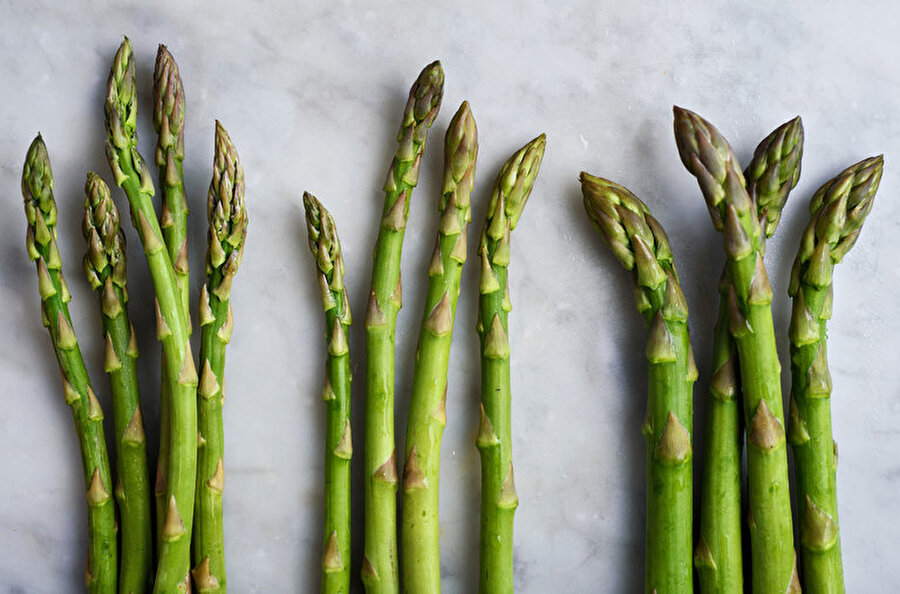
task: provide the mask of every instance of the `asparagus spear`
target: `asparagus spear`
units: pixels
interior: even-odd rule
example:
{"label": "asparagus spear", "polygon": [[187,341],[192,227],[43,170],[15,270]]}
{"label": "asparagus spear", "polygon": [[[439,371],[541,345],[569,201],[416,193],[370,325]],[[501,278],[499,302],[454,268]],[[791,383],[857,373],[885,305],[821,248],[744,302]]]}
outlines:
{"label": "asparagus spear", "polygon": [[366,317],[366,347],[367,355],[365,428],[365,539],[362,579],[368,593],[399,591],[397,560],[396,495],[397,483],[394,428],[394,341],[396,317],[401,305],[400,260],[411,195],[416,184],[428,130],[437,115],[442,100],[444,76],[440,63],[436,61],[424,68],[411,89],[398,136],[399,145],[391,165],[384,188],[385,201],[374,252],[372,283]]}
{"label": "asparagus spear", "polygon": [[820,188],[810,202],[810,221],[804,232],[792,271],[789,292],[794,299],[790,329],[792,389],[788,430],[788,437],[793,447],[800,514],[801,565],[804,589],[810,593],[844,593],[839,532],[836,484],[836,456],[832,433],[830,402],[832,383],[826,358],[826,325],[832,311],[832,275],[835,264],[839,263],[853,245],[870,210],[882,175],[883,159],[879,156],[857,162]]}
{"label": "asparagus spear", "polygon": [[[185,106],[183,85],[176,63],[166,47],[161,44],[158,49],[154,73],[153,99],[154,103],[153,121],[158,137],[155,157],[159,170],[159,179],[163,194],[161,224],[162,235],[170,258],[173,264],[182,307],[189,313],[189,272],[187,250],[187,218],[188,210],[184,193],[182,161],[184,157],[184,120]],[[169,439],[169,410],[168,403],[171,397],[166,379],[168,372],[166,359],[164,354],[161,358],[161,375],[160,438],[155,494],[157,518],[164,518],[166,502],[165,492]],[[162,522],[160,520],[157,535],[159,548],[162,536]]]}
{"label": "asparagus spear", "polygon": [[528,199],[541,164],[546,144],[546,136],[541,134],[516,152],[503,166],[490,201],[478,251],[481,263],[478,327],[481,349],[481,420],[476,442],[481,458],[480,593],[513,593],[513,524],[518,498],[515,488],[512,458],[510,364],[510,347],[508,339],[508,313],[511,308],[507,283],[510,254],[510,233],[515,227]]}
{"label": "asparagus spear", "polygon": [[647,466],[648,470],[645,581],[645,593],[689,593],[693,587],[691,560],[692,536],[692,388],[697,375],[690,344],[687,322],[688,312],[666,234],[641,201],[625,188],[607,180],[582,173],[581,178],[585,207],[590,218],[624,268],[632,271],[637,309],[643,316],[648,328],[646,354],[648,362],[648,409],[642,429],[647,443]]}
{"label": "asparagus spear", "polygon": [[73,328],[67,305],[71,297],[61,269],[61,261],[57,243],[57,208],[53,195],[53,182],[49,156],[42,138],[39,134],[29,147],[23,168],[22,189],[27,223],[26,247],[30,259],[36,262],[42,308],[42,322],[49,331],[62,376],[65,400],[71,410],[80,447],[88,508],[88,555],[85,573],[88,592],[110,594],[116,592],[117,572],[117,549],[114,504],[109,492],[112,488],[110,468],[103,430],[103,411],[93,391]]}
{"label": "asparagus spear", "polygon": [[129,201],[131,216],[143,246],[156,296],[158,337],[161,341],[167,364],[167,380],[169,391],[170,432],[165,492],[166,510],[162,525],[162,538],[154,588],[155,593],[189,589],[190,549],[197,453],[197,410],[196,395],[198,379],[189,343],[190,320],[182,304],[173,265],[166,249],[152,202],[154,191],[150,171],[137,149],[136,121],[137,103],[134,59],[130,43],[126,37],[117,52],[110,73],[106,103],[107,157],[117,184],[122,187]]}
{"label": "asparagus spear", "polygon": [[201,374],[197,395],[198,446],[193,541],[194,582],[200,592],[226,592],[222,497],[224,486],[223,454],[224,450],[223,421],[225,348],[231,338],[233,321],[230,297],[232,283],[241,261],[248,223],[244,200],[244,174],[235,147],[221,123],[216,121],[213,173],[208,193],[207,210],[209,222],[207,264],[207,281],[202,288],[200,298],[201,348],[200,352]]}
{"label": "asparagus spear", "polygon": [[[743,559],[741,547],[741,501],[740,486],[742,430],[740,419],[740,387],[737,350],[728,328],[728,293],[727,270],[723,270],[719,286],[720,302],[713,343],[713,377],[711,382],[707,424],[707,444],[702,483],[700,533],[694,559],[702,592],[743,593]],[[754,202],[764,235],[769,238],[775,231],[788,196],[799,179],[803,137],[802,121],[797,117],[779,127],[760,143],[744,173],[748,192]]]}
{"label": "asparagus spear", "polygon": [[317,275],[323,301],[327,345],[326,376],[322,397],[326,405],[325,500],[321,591],[325,593],[348,593],[350,586],[351,541],[350,536],[351,509],[350,478],[352,447],[350,416],[351,398],[351,375],[348,336],[351,317],[347,291],[343,280],[344,264],[335,223],[330,214],[314,196],[306,192],[303,197],[310,249],[317,266]]}
{"label": "asparagus spear", "polygon": [[117,447],[116,467],[118,478],[115,493],[119,508],[121,532],[121,557],[118,580],[120,592],[143,592],[149,587],[152,574],[152,537],[149,476],[144,429],[135,364],[138,353],[134,330],[127,313],[125,237],[120,227],[119,213],[104,181],[95,172],[88,172],[85,188],[86,197],[83,230],[89,248],[83,260],[87,280],[100,297],[101,321],[106,342],[105,369],[109,377],[112,400],[115,440]]}
{"label": "asparagus spear", "polygon": [[675,106],[675,134],[680,156],[685,166],[698,180],[715,228],[723,232],[727,263],[728,325],[738,350],[745,422],[748,429],[748,477],[749,489],[748,518],[751,546],[752,591],[756,593],[773,592],[798,592],[799,588],[793,539],[779,362],[776,347],[771,309],[772,293],[762,259],[762,231],[756,208],[746,189],[744,176],[728,143],[713,126],[692,112]]}
{"label": "asparagus spear", "polygon": [[439,206],[440,225],[433,255],[428,270],[428,291],[419,339],[408,418],[404,475],[401,532],[404,590],[411,592],[440,592],[439,472],[441,439],[446,420],[445,410],[448,366],[453,327],[459,293],[461,273],[466,257],[466,231],[470,218],[470,197],[473,185],[478,146],[475,122],[467,102],[463,102],[451,121],[445,137],[445,161],[443,193]]}

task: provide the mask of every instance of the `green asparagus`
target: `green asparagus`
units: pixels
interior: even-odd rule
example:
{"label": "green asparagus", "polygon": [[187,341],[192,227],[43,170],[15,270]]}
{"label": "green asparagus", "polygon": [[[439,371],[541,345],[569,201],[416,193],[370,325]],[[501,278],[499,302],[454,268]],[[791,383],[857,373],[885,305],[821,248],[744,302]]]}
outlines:
{"label": "green asparagus", "polygon": [[690,593],[693,587],[691,560],[692,536],[692,388],[697,376],[687,328],[688,311],[666,234],[644,203],[621,185],[582,172],[581,178],[585,207],[593,224],[601,233],[613,253],[626,269],[632,271],[637,309],[643,316],[648,329],[646,355],[648,362],[648,407],[642,430],[647,443],[647,464],[648,472],[645,574],[645,593]]}
{"label": "green asparagus", "polygon": [[207,199],[208,230],[207,281],[201,289],[199,311],[201,330],[201,373],[197,396],[197,421],[198,425],[197,470],[192,551],[194,566],[192,574],[199,592],[226,592],[222,496],[224,487],[224,447],[223,422],[225,349],[232,336],[233,320],[230,295],[233,280],[241,261],[248,223],[244,200],[244,174],[235,147],[222,125],[217,120],[212,176]]}
{"label": "green asparagus", "polygon": [[727,141],[713,126],[692,112],[675,106],[675,135],[680,156],[684,165],[698,180],[715,228],[723,232],[727,273],[728,326],[737,346],[743,399],[743,406],[748,438],[748,481],[749,487],[748,520],[751,544],[752,589],[754,593],[799,592],[793,537],[779,362],[776,347],[771,308],[772,292],[762,258],[762,231],[756,208],[745,186],[745,178]]}
{"label": "green asparagus", "polygon": [[[187,244],[187,219],[188,209],[185,201],[182,163],[184,156],[184,120],[185,106],[183,86],[177,66],[172,56],[164,45],[159,45],[154,73],[153,98],[154,102],[153,121],[158,137],[155,159],[159,169],[160,188],[163,192],[161,226],[163,238],[174,268],[182,306],[189,313],[189,274]],[[161,361],[160,440],[155,491],[157,519],[165,517],[166,497],[166,470],[169,440],[169,402],[171,398],[167,377],[168,366],[164,353]],[[162,524],[160,520],[157,533],[158,547],[161,546]]]}
{"label": "green asparagus", "polygon": [[[719,284],[720,302],[713,343],[713,377],[711,382],[707,424],[707,435],[701,494],[700,533],[694,559],[699,578],[700,590],[706,593],[743,593],[743,558],[741,544],[741,464],[742,430],[740,419],[740,387],[737,350],[728,328],[727,270],[723,270],[722,280]],[[769,238],[775,231],[788,196],[799,179],[803,140],[802,121],[797,117],[777,128],[759,144],[750,163],[744,171],[748,193],[754,202],[764,235]]]}
{"label": "green asparagus", "polygon": [[439,464],[442,433],[446,422],[446,397],[448,364],[462,269],[466,258],[466,231],[470,218],[470,197],[473,186],[478,146],[475,122],[467,102],[463,102],[450,123],[445,138],[445,160],[443,194],[439,204],[440,222],[436,244],[428,270],[428,290],[418,344],[409,410],[404,471],[401,534],[404,589],[408,592],[440,592]]}
{"label": "green asparagus", "polygon": [[127,310],[125,235],[120,226],[119,214],[105,183],[99,175],[89,171],[85,188],[86,197],[83,230],[88,247],[84,260],[84,268],[89,283],[98,294],[101,308],[101,321],[106,343],[104,368],[109,377],[112,400],[115,442],[117,447],[116,466],[118,478],[115,494],[119,509],[121,532],[121,559],[119,569],[119,588],[121,592],[144,592],[150,586],[152,574],[152,535],[149,476],[144,427],[140,404],[135,361],[138,355],[136,338]]}
{"label": "green asparagus", "polygon": [[794,300],[790,327],[792,391],[787,438],[793,447],[799,505],[802,582],[806,593],[844,593],[836,488],[836,456],[832,433],[830,402],[832,383],[826,357],[826,325],[832,310],[832,275],[835,264],[839,263],[853,245],[870,210],[882,175],[883,159],[880,155],[856,163],[822,186],[814,195],[810,204],[810,221],[803,234],[792,271],[789,292]]}
{"label": "green asparagus", "polygon": [[137,96],[134,59],[130,43],[126,37],[117,52],[110,73],[105,111],[107,132],[106,153],[116,184],[122,187],[129,201],[132,222],[136,228],[144,250],[156,295],[157,317],[157,332],[167,363],[167,381],[170,392],[169,412],[170,418],[167,472],[165,483],[166,512],[162,521],[162,536],[154,588],[155,592],[187,591],[190,587],[190,549],[197,453],[197,410],[196,395],[198,379],[189,341],[190,320],[182,304],[175,271],[164,242],[152,201],[154,189],[149,169],[138,151],[136,130]]}
{"label": "green asparagus", "polygon": [[476,328],[480,336],[481,356],[481,420],[476,442],[481,458],[481,493],[479,590],[484,594],[513,593],[513,524],[518,498],[515,487],[512,459],[510,361],[510,347],[508,339],[508,313],[511,309],[508,286],[508,267],[510,260],[510,233],[515,228],[529,197],[540,168],[546,145],[546,136],[541,134],[516,152],[503,166],[492,195],[482,233],[478,253],[481,260],[481,274],[479,288],[479,313]]}
{"label": "green asparagus", "polygon": [[332,594],[349,593],[351,548],[350,527],[351,517],[350,464],[352,449],[350,414],[351,404],[351,372],[348,340],[351,315],[347,291],[343,280],[344,263],[335,223],[330,214],[315,197],[307,192],[303,196],[310,249],[317,266],[317,276],[323,302],[327,348],[325,385],[322,394],[326,407],[325,500],[321,592]]}
{"label": "green asparagus", "polygon": [[110,466],[103,432],[103,412],[92,388],[71,321],[67,305],[71,297],[61,271],[62,266],[57,243],[57,208],[53,194],[53,181],[48,152],[39,134],[29,147],[23,169],[22,190],[28,227],[26,238],[27,252],[31,260],[36,262],[43,324],[49,331],[62,376],[64,398],[71,410],[80,447],[88,508],[88,554],[85,576],[88,593],[115,594],[117,579],[117,546],[114,502],[110,494],[112,488]]}
{"label": "green asparagus", "polygon": [[396,317],[401,305],[400,260],[412,191],[416,185],[428,130],[438,113],[443,93],[444,72],[437,60],[424,68],[411,89],[398,136],[399,145],[393,160],[384,186],[385,200],[374,252],[372,283],[366,315],[366,391],[364,467],[365,539],[362,579],[367,591],[371,593],[398,592],[396,495],[397,485],[394,426],[394,341]]}

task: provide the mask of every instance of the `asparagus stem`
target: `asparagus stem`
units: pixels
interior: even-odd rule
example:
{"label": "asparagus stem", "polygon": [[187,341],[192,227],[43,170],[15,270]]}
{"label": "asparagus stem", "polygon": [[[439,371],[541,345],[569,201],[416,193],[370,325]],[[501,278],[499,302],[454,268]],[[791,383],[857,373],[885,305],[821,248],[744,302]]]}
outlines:
{"label": "asparagus stem", "polygon": [[42,306],[42,320],[49,331],[62,376],[65,400],[71,410],[80,446],[88,512],[88,554],[85,574],[88,592],[110,594],[116,592],[117,572],[117,548],[114,504],[110,494],[112,487],[110,467],[103,431],[103,412],[92,388],[71,321],[67,305],[71,297],[61,269],[61,261],[57,244],[57,208],[53,195],[53,181],[49,155],[40,134],[29,147],[23,169],[22,190],[28,227],[26,238],[27,251],[31,260],[36,262]]}
{"label": "asparagus stem", "polygon": [[[176,63],[166,47],[161,44],[158,49],[154,73],[153,98],[154,102],[153,121],[158,137],[155,157],[159,170],[160,186],[163,194],[161,224],[162,235],[175,271],[175,277],[184,310],[189,317],[189,273],[187,247],[187,218],[188,210],[184,193],[183,172],[182,164],[184,156],[184,120],[185,106],[183,85]],[[157,481],[155,491],[156,515],[158,519],[157,548],[161,547],[163,520],[166,509],[166,470],[170,437],[169,402],[172,396],[166,379],[168,372],[166,359],[164,353],[161,359],[160,443],[157,464]]]}
{"label": "asparagus stem", "polygon": [[467,102],[463,102],[451,121],[445,137],[445,162],[443,192],[439,207],[440,224],[434,252],[428,271],[428,290],[419,338],[408,417],[403,487],[401,534],[404,589],[409,592],[440,592],[439,466],[442,433],[446,422],[446,396],[448,364],[462,269],[466,258],[466,231],[470,218],[470,198],[473,185],[477,152],[477,132],[474,119]]}
{"label": "asparagus stem", "polygon": [[208,193],[207,210],[209,222],[207,264],[207,281],[201,290],[200,304],[201,342],[200,359],[202,371],[197,396],[198,425],[197,474],[193,542],[194,582],[200,592],[226,592],[222,496],[225,478],[223,461],[224,447],[223,422],[225,349],[231,337],[233,322],[230,295],[233,280],[241,261],[247,230],[248,220],[244,202],[244,174],[236,149],[221,123],[216,121],[213,173]]}
{"label": "asparagus stem", "polygon": [[503,166],[490,201],[478,251],[481,262],[481,275],[477,330],[480,336],[481,356],[481,414],[480,427],[476,442],[481,458],[481,498],[479,591],[485,594],[513,592],[513,523],[518,500],[514,480],[512,456],[510,362],[510,347],[508,339],[508,313],[511,308],[507,283],[510,254],[510,233],[514,229],[525,206],[540,168],[546,145],[546,136],[541,134],[516,152]]}
{"label": "asparagus stem", "polygon": [[105,368],[110,384],[117,455],[116,466],[118,477],[115,493],[120,515],[121,547],[118,584],[121,592],[144,592],[150,587],[152,572],[152,536],[149,475],[144,427],[140,404],[135,362],[138,355],[136,339],[127,311],[125,236],[120,227],[119,213],[102,178],[93,172],[88,172],[85,190],[86,197],[83,230],[88,247],[84,260],[84,268],[88,281],[99,297],[102,327],[106,342]]}
{"label": "asparagus stem", "polygon": [[428,130],[437,115],[442,100],[444,76],[440,63],[436,61],[424,68],[411,89],[398,136],[399,145],[391,165],[384,188],[385,201],[374,252],[372,283],[366,317],[366,339],[367,361],[366,370],[365,451],[365,539],[362,579],[368,593],[398,592],[396,495],[397,485],[394,427],[394,341],[396,317],[401,305],[400,260],[411,195],[416,184]]}
{"label": "asparagus stem", "polygon": [[193,512],[197,449],[197,421],[196,394],[198,379],[189,343],[190,321],[182,304],[173,265],[166,249],[152,202],[154,191],[150,171],[137,149],[136,121],[137,101],[134,60],[130,43],[126,37],[116,54],[110,74],[106,105],[107,157],[117,184],[122,187],[129,201],[131,216],[143,246],[154,287],[158,314],[157,329],[167,363],[167,381],[170,392],[170,430],[165,491],[166,510],[162,525],[162,539],[154,588],[155,593],[189,589],[190,546]]}
{"label": "asparagus stem", "polygon": [[644,204],[627,189],[607,180],[582,173],[581,178],[585,207],[589,217],[626,270],[632,271],[637,309],[644,317],[648,330],[646,353],[648,364],[648,409],[642,430],[647,443],[647,467],[648,471],[645,578],[645,593],[685,593],[693,591],[693,578],[691,564],[692,530],[692,386],[697,377],[687,326],[688,311],[666,234]]}
{"label": "asparagus stem", "polygon": [[800,534],[802,578],[805,591],[812,594],[844,592],[839,532],[836,484],[836,447],[833,442],[830,403],[832,385],[826,354],[826,325],[832,310],[832,275],[835,264],[839,263],[853,245],[870,210],[882,175],[883,159],[880,155],[856,163],[822,186],[814,195],[810,204],[810,221],[804,232],[792,271],[789,292],[794,299],[790,329],[792,389],[788,430],[788,437],[794,452],[797,494],[800,505]]}
{"label": "asparagus stem", "polygon": [[351,520],[350,467],[352,444],[350,420],[351,398],[351,373],[348,341],[351,316],[347,291],[343,281],[344,263],[335,223],[330,214],[314,196],[307,192],[303,195],[310,249],[317,266],[317,276],[323,300],[327,348],[325,385],[322,394],[326,407],[325,480],[322,574],[321,591],[325,593],[349,593],[351,551],[350,524]]}
{"label": "asparagus stem", "polygon": [[752,591],[756,593],[773,592],[799,592],[791,513],[780,374],[771,310],[772,293],[762,258],[762,231],[756,208],[745,187],[745,178],[728,143],[712,125],[690,111],[675,107],[675,133],[680,156],[685,166],[698,180],[715,227],[723,233],[727,263],[729,328],[738,349],[745,421],[748,429],[748,476],[749,492],[748,517],[751,545]]}
{"label": "asparagus stem", "polygon": [[[701,492],[700,534],[695,552],[694,562],[698,572],[700,591],[707,593],[743,593],[743,558],[741,544],[741,463],[742,429],[740,418],[740,384],[737,350],[728,328],[728,293],[727,270],[723,270],[722,280],[719,284],[720,302],[713,343],[713,375],[708,403],[707,436]],[[756,207],[761,227],[769,238],[774,232],[789,194],[799,179],[803,139],[802,121],[797,117],[777,128],[760,143],[744,173],[748,192]]]}

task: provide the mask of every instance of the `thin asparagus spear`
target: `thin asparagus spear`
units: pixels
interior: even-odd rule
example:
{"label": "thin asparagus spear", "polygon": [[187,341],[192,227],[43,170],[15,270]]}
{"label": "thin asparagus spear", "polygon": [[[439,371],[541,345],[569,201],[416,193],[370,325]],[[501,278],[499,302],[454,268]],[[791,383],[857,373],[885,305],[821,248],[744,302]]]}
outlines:
{"label": "thin asparagus spear", "polygon": [[110,466],[103,432],[103,412],[92,388],[71,321],[67,305],[71,297],[61,269],[61,261],[57,244],[57,209],[53,194],[53,182],[49,154],[39,134],[28,149],[23,169],[22,190],[27,223],[26,247],[30,259],[36,262],[42,307],[42,322],[49,331],[62,376],[65,400],[71,410],[80,447],[88,508],[88,553],[85,575],[88,592],[110,594],[116,593],[117,571],[117,548],[114,504],[109,492],[112,488]]}
{"label": "thin asparagus spear", "polygon": [[648,364],[648,408],[642,430],[647,443],[647,466],[648,470],[645,581],[645,593],[690,593],[693,587],[691,560],[692,536],[692,388],[697,376],[687,328],[688,311],[666,234],[641,201],[625,188],[607,180],[582,173],[581,178],[585,207],[589,217],[626,270],[632,271],[637,309],[643,316],[648,329],[646,353]]}
{"label": "thin asparagus spear", "polygon": [[[153,98],[154,102],[153,121],[158,137],[155,159],[159,169],[159,180],[163,195],[162,205],[161,228],[164,241],[174,268],[182,306],[189,317],[189,273],[187,247],[187,217],[188,211],[184,191],[182,162],[184,157],[184,123],[185,105],[183,85],[176,63],[166,47],[161,44],[158,49],[154,73]],[[162,531],[162,519],[165,515],[166,499],[166,467],[168,458],[169,432],[169,402],[171,397],[168,383],[165,379],[168,373],[167,363],[164,354],[161,358],[160,442],[157,463],[157,478],[155,488],[156,514],[158,519],[157,546],[161,547]]]}
{"label": "thin asparagus spear", "polygon": [[448,364],[462,269],[466,258],[466,231],[470,218],[470,197],[473,185],[478,145],[475,122],[467,102],[463,102],[451,121],[445,137],[445,163],[443,193],[439,204],[440,224],[434,252],[428,270],[428,291],[419,339],[409,407],[404,471],[401,534],[404,589],[409,592],[440,592],[439,472],[441,439],[446,420],[446,396]]}
{"label": "thin asparagus spear", "polygon": [[224,447],[223,422],[225,348],[231,338],[233,322],[230,295],[233,280],[240,264],[247,231],[248,220],[244,202],[244,174],[235,147],[222,125],[217,120],[216,125],[212,180],[208,192],[207,211],[209,222],[207,264],[207,283],[202,286],[200,300],[201,348],[200,352],[201,376],[197,394],[198,428],[197,475],[193,541],[194,582],[200,592],[226,592],[222,496],[225,478],[223,460]]}
{"label": "thin asparagus spear", "polygon": [[748,429],[748,477],[749,490],[748,517],[751,545],[752,591],[756,593],[781,592],[799,592],[793,537],[779,362],[776,347],[771,308],[772,293],[762,258],[762,233],[756,207],[747,192],[744,176],[728,143],[713,126],[692,112],[675,106],[675,134],[680,156],[685,166],[698,180],[715,228],[723,232],[728,282],[728,324],[738,350],[745,422]]}
{"label": "thin asparagus spear", "polygon": [[398,592],[396,493],[397,487],[394,427],[394,341],[396,317],[401,305],[400,260],[411,195],[417,183],[419,169],[428,131],[438,112],[443,94],[444,72],[437,60],[424,68],[411,89],[398,136],[399,145],[391,165],[384,188],[385,201],[374,252],[372,283],[366,317],[366,393],[364,461],[365,531],[364,557],[361,574],[367,593]]}
{"label": "thin asparagus spear", "polygon": [[[743,593],[743,558],[741,544],[741,464],[742,430],[740,419],[740,385],[737,350],[728,328],[728,293],[727,270],[723,269],[722,280],[719,284],[720,302],[713,343],[713,376],[710,387],[707,423],[707,443],[701,491],[700,534],[695,552],[694,562],[697,569],[701,591],[707,593]],[[774,232],[789,194],[799,179],[803,140],[802,120],[798,117],[778,127],[760,143],[744,173],[748,192],[755,204],[761,227],[769,238]]]}
{"label": "thin asparagus spear", "polygon": [[792,389],[788,430],[788,437],[794,452],[797,494],[800,505],[800,534],[802,578],[805,591],[814,594],[844,592],[839,532],[836,484],[836,455],[832,432],[830,401],[832,386],[826,355],[826,325],[832,310],[832,275],[835,264],[839,263],[853,245],[870,210],[882,175],[883,158],[879,156],[860,161],[821,187],[814,195],[810,204],[810,221],[802,237],[792,272],[789,293],[794,298],[790,329]]}
{"label": "thin asparagus spear", "polygon": [[158,337],[161,341],[167,364],[169,390],[170,433],[165,491],[166,511],[162,524],[162,539],[154,587],[155,592],[187,591],[190,586],[190,549],[197,453],[197,410],[196,395],[198,379],[189,343],[190,321],[182,305],[174,268],[167,252],[152,202],[153,184],[149,169],[137,149],[136,121],[137,103],[134,60],[130,43],[126,37],[116,54],[110,74],[106,104],[107,157],[117,184],[122,187],[129,201],[132,219],[142,243],[156,294]]}
{"label": "thin asparagus spear", "polygon": [[119,590],[125,593],[146,591],[151,584],[153,535],[151,522],[149,472],[146,450],[146,441],[140,404],[135,362],[138,355],[136,338],[127,311],[125,236],[120,227],[119,213],[104,181],[95,172],[88,172],[85,188],[86,197],[83,230],[89,248],[84,258],[84,269],[89,282],[100,298],[101,321],[106,343],[105,370],[109,377],[117,452],[116,467],[118,478],[115,494],[119,508],[121,532],[121,547],[119,571]]}
{"label": "thin asparagus spear", "polygon": [[481,349],[481,420],[476,442],[481,458],[481,498],[479,590],[484,594],[513,592],[513,522],[518,499],[515,487],[512,457],[510,363],[510,347],[508,339],[508,313],[511,309],[507,282],[510,257],[510,233],[515,227],[528,199],[541,164],[546,144],[546,136],[541,134],[515,153],[503,166],[489,204],[478,251],[481,262],[481,277],[479,289],[479,313],[477,326]]}
{"label": "thin asparagus spear", "polygon": [[343,279],[344,264],[335,223],[330,214],[314,196],[305,191],[303,198],[310,248],[317,267],[317,276],[323,301],[327,348],[325,385],[322,394],[326,406],[325,497],[321,593],[349,593],[351,552],[350,523],[351,519],[350,468],[352,445],[350,417],[351,401],[351,375],[348,339],[351,314],[347,292]]}

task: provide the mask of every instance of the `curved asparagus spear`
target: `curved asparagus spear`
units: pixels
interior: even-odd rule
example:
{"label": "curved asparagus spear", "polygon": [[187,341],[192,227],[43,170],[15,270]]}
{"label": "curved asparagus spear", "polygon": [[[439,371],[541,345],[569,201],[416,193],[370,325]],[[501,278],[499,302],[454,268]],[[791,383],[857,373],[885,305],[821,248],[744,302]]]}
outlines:
{"label": "curved asparagus spear", "polygon": [[110,72],[106,104],[107,157],[117,184],[122,187],[129,201],[132,219],[142,243],[156,294],[158,337],[161,341],[167,364],[167,381],[170,392],[170,433],[165,491],[166,511],[162,523],[162,536],[154,588],[155,593],[189,589],[190,548],[197,452],[197,412],[196,394],[198,379],[189,343],[190,320],[182,304],[174,269],[166,249],[152,202],[154,190],[150,171],[137,149],[136,121],[137,103],[134,60],[130,43],[126,37],[117,53]]}
{"label": "curved asparagus spear", "polygon": [[[742,431],[740,419],[740,387],[737,350],[728,328],[728,293],[727,270],[723,270],[722,280],[719,284],[720,302],[713,343],[713,377],[711,382],[707,424],[707,436],[701,493],[700,534],[695,551],[694,563],[698,571],[700,590],[706,593],[743,593],[743,559],[741,547],[741,461]],[[803,139],[802,121],[798,117],[780,126],[760,143],[744,173],[748,192],[755,204],[761,227],[769,238],[774,232],[789,194],[799,179]]]}
{"label": "curved asparagus spear", "polygon": [[83,230],[89,248],[83,260],[87,280],[100,297],[101,321],[106,342],[105,369],[109,377],[113,412],[115,442],[117,446],[116,467],[118,478],[115,493],[119,508],[121,532],[121,558],[118,581],[120,592],[143,592],[150,586],[152,574],[152,536],[149,475],[144,428],[140,404],[135,362],[138,355],[136,338],[127,311],[125,236],[120,227],[119,213],[104,181],[95,172],[88,172],[85,188],[86,197]]}
{"label": "curved asparagus spear", "polygon": [[467,102],[463,102],[450,123],[445,138],[445,162],[443,192],[439,207],[440,224],[434,252],[428,270],[428,290],[418,344],[407,426],[406,453],[404,470],[401,533],[404,589],[409,592],[440,592],[439,472],[441,439],[446,420],[445,408],[448,364],[462,269],[466,258],[466,231],[470,218],[470,197],[473,185],[478,146],[475,122]]}
{"label": "curved asparagus spear", "polygon": [[479,289],[479,313],[477,325],[481,348],[481,416],[479,432],[476,441],[481,460],[480,568],[479,589],[484,594],[513,592],[513,524],[518,498],[515,488],[512,457],[510,366],[510,346],[508,340],[508,313],[511,308],[507,280],[510,251],[510,233],[515,227],[528,199],[541,164],[547,139],[542,133],[519,150],[504,164],[491,197],[478,251],[481,262],[481,277]]}
{"label": "curved asparagus spear", "polygon": [[794,455],[800,515],[801,566],[805,591],[812,594],[844,592],[836,488],[836,458],[831,425],[830,400],[832,384],[826,358],[826,324],[832,309],[832,271],[855,242],[870,210],[882,175],[883,159],[879,156],[860,161],[821,187],[814,195],[810,204],[810,221],[802,237],[792,272],[789,292],[794,299],[790,329],[792,388],[788,432]]}
{"label": "curved asparagus spear", "polygon": [[[182,161],[184,157],[184,122],[185,106],[183,85],[176,63],[164,45],[159,44],[154,73],[153,102],[153,123],[158,136],[155,159],[159,169],[159,181],[163,196],[162,205],[161,230],[169,257],[173,264],[182,307],[189,313],[189,272],[186,235],[188,210],[184,193]],[[161,375],[160,440],[155,491],[157,518],[164,518],[166,504],[165,489],[169,439],[169,411],[168,403],[171,397],[166,379],[168,371],[164,354],[161,358]],[[156,538],[162,539],[161,520]]]}
{"label": "curved asparagus spear", "polygon": [[400,260],[411,195],[416,184],[428,130],[437,115],[442,100],[444,76],[440,63],[436,61],[424,68],[411,89],[398,136],[399,145],[391,165],[384,188],[385,201],[374,253],[372,283],[366,317],[366,392],[364,461],[365,531],[364,559],[361,574],[367,592],[397,592],[399,588],[397,560],[396,495],[397,481],[394,428],[394,341],[396,317],[401,305]]}
{"label": "curved asparagus spear", "polygon": [[350,475],[352,451],[350,415],[351,405],[351,372],[348,340],[351,314],[347,292],[343,279],[344,264],[335,223],[330,214],[314,196],[305,191],[303,198],[310,248],[317,267],[317,275],[323,301],[327,348],[325,387],[321,395],[326,405],[325,501],[321,592],[326,593],[348,593],[350,585],[351,539],[350,535],[351,507]]}
{"label": "curved asparagus spear", "polygon": [[194,566],[192,574],[199,592],[226,592],[222,497],[225,476],[223,462],[224,444],[222,411],[224,378],[225,350],[232,333],[233,317],[229,300],[232,282],[241,262],[248,221],[244,201],[244,174],[235,147],[222,125],[216,121],[213,173],[208,193],[207,210],[209,222],[207,264],[207,281],[201,289],[200,303],[201,345],[200,355],[201,375],[197,393],[198,431],[196,496],[192,550]]}
{"label": "curved asparagus spear", "polygon": [[92,388],[71,322],[67,304],[71,297],[62,273],[57,241],[57,208],[53,195],[53,180],[48,152],[39,134],[29,147],[23,168],[22,189],[27,223],[26,247],[30,259],[36,262],[42,307],[42,322],[49,331],[62,376],[65,400],[71,410],[80,446],[88,508],[88,554],[85,576],[88,592],[111,594],[116,592],[117,570],[117,550],[114,503],[110,494],[112,487],[110,468],[103,430],[103,412]]}
{"label": "curved asparagus spear", "polygon": [[728,283],[728,324],[738,350],[745,422],[748,429],[748,476],[749,492],[748,515],[751,546],[752,592],[799,592],[793,537],[779,365],[771,311],[772,292],[762,259],[762,231],[756,208],[745,187],[745,178],[728,143],[713,126],[692,112],[675,107],[675,134],[680,156],[685,166],[698,180],[715,228],[723,232]]}
{"label": "curved asparagus spear", "polygon": [[641,201],[625,188],[607,180],[582,173],[581,178],[585,207],[591,220],[613,252],[627,270],[632,271],[637,309],[643,316],[648,328],[646,354],[648,362],[648,408],[642,431],[647,442],[647,465],[648,469],[645,586],[645,593],[690,593],[693,587],[691,560],[692,536],[692,388],[697,375],[690,344],[687,322],[688,312],[666,234]]}

